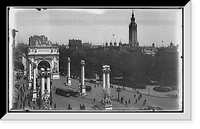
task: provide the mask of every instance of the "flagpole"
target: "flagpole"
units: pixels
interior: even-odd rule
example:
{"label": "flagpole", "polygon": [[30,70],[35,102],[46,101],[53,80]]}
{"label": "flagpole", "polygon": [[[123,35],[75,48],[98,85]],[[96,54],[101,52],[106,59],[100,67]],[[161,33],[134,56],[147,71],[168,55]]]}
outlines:
{"label": "flagpole", "polygon": [[112,42],[114,42],[114,38],[115,34],[112,34]]}
{"label": "flagpole", "polygon": [[162,39],[162,46],[163,48],[163,43],[164,41]]}

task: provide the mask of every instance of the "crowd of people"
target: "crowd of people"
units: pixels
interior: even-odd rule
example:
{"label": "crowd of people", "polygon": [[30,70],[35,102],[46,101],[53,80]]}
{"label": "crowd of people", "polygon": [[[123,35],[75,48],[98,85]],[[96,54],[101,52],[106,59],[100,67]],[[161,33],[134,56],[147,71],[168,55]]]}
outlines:
{"label": "crowd of people", "polygon": [[[41,106],[40,96],[40,92],[37,92],[37,98],[36,101],[33,101],[32,96],[33,98],[33,94],[32,87],[30,90],[28,86],[28,81],[27,77],[20,74],[19,76],[17,73],[16,77],[16,80],[18,85],[14,84],[16,85],[14,87],[19,90],[18,91],[17,98],[15,102],[16,102],[16,105],[14,109],[26,110],[27,109],[41,109],[42,104]],[[38,81],[38,79],[36,79],[36,81],[37,91],[40,91],[39,85],[40,85]],[[50,94],[50,104],[52,104],[52,98]]]}
{"label": "crowd of people", "polygon": [[33,108],[32,99],[32,92],[30,89],[29,91],[26,83],[22,83],[24,84],[20,84],[19,90],[18,101],[18,107],[19,109],[23,109],[27,108],[32,109]]}
{"label": "crowd of people", "polygon": [[[134,105],[140,103],[138,102],[142,102],[142,105],[144,108],[147,102],[147,100],[146,99],[142,100],[142,94],[138,92],[133,94],[133,98],[131,98],[135,101],[132,101],[133,106]],[[119,102],[122,104],[126,104],[125,105],[131,104],[131,99],[130,98],[126,100],[125,99],[123,95],[122,97],[121,97]]]}

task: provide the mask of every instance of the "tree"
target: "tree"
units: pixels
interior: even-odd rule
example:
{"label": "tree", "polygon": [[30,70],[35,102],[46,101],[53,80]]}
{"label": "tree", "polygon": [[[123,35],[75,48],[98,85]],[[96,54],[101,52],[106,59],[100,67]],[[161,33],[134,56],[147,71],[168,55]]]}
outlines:
{"label": "tree", "polygon": [[131,57],[131,53],[127,51],[120,51],[117,53],[117,57],[120,62],[124,62],[125,63],[129,61]]}
{"label": "tree", "polygon": [[13,64],[14,62],[14,69],[17,69],[24,70],[24,67],[22,63],[22,53],[20,49],[18,48],[19,49],[15,49],[14,53],[13,57],[14,55],[13,60],[14,58]]}
{"label": "tree", "polygon": [[80,75],[81,65],[81,60],[85,60],[86,56],[86,53],[84,51],[80,50],[76,51],[74,51],[71,57],[71,68],[72,74],[79,76]]}
{"label": "tree", "polygon": [[94,73],[100,74],[98,70],[98,62],[93,58],[89,58],[88,56],[85,60],[85,64],[86,68],[85,66],[86,76],[88,78],[94,78],[94,76],[95,78]]}
{"label": "tree", "polygon": [[18,43],[15,50],[17,51],[21,51],[19,52],[24,53],[27,57],[28,53],[28,45],[22,42],[23,43]]}
{"label": "tree", "polygon": [[174,52],[169,53],[161,52],[157,54],[156,55],[156,60],[154,70],[157,72],[155,72],[157,75],[158,81],[164,80],[163,81],[163,83],[166,85],[171,86],[175,86],[173,85],[177,86],[178,84],[178,71],[179,73],[178,68],[178,53]]}
{"label": "tree", "polygon": [[80,60],[84,60],[86,56],[86,53],[84,51],[80,50],[77,51],[76,50],[73,54],[73,57]]}
{"label": "tree", "polygon": [[117,59],[118,65],[117,66],[120,71],[123,75],[124,78],[126,78],[130,76],[131,74],[131,70],[132,72],[131,67],[131,57],[132,57],[130,52],[126,51],[120,51],[117,53],[117,57],[118,61]]}

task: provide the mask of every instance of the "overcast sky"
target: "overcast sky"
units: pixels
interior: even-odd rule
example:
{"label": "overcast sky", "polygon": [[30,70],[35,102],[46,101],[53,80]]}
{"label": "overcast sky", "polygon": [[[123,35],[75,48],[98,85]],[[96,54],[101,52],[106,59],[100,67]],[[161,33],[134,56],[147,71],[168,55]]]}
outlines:
{"label": "overcast sky", "polygon": [[[40,11],[35,10],[37,9],[12,9],[10,13],[11,15],[10,20],[10,27],[18,30],[17,37],[17,41],[22,41],[28,43],[29,36],[36,35],[44,35],[48,37],[48,39],[54,43],[56,42],[60,44],[68,44],[69,39],[80,39],[84,42],[91,42],[95,44],[101,45],[107,41],[108,42],[116,40],[118,43],[120,40],[124,43],[128,43],[129,33],[129,25],[131,17],[132,9],[51,9]],[[134,9],[135,14],[136,22],[138,26],[138,41],[141,46],[150,45],[154,42],[158,45],[163,45],[167,46],[171,41],[175,44],[180,44],[182,40],[182,11],[179,9]],[[115,35],[113,38],[113,33]],[[164,41],[162,44],[162,40]]]}

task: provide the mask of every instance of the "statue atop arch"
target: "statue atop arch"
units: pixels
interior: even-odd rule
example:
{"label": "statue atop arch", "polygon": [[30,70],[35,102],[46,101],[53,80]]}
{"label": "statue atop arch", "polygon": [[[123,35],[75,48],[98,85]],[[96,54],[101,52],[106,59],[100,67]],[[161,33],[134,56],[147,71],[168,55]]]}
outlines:
{"label": "statue atop arch", "polygon": [[[32,35],[34,36],[30,36],[29,40],[28,53],[28,58],[33,60],[31,61],[35,63],[36,63],[37,67],[38,68],[39,63],[42,61],[48,61],[50,66],[49,66],[51,73],[51,79],[59,79],[59,49],[58,45],[53,45],[51,41],[49,41],[47,37],[43,35],[40,36],[36,35]],[[29,68],[32,69],[31,67]],[[34,70],[30,70],[32,71]]]}
{"label": "statue atop arch", "polygon": [[29,46],[51,46],[52,44],[52,42],[48,40],[48,38],[47,37],[43,35],[39,36],[38,35],[34,35],[30,37],[29,40]]}

